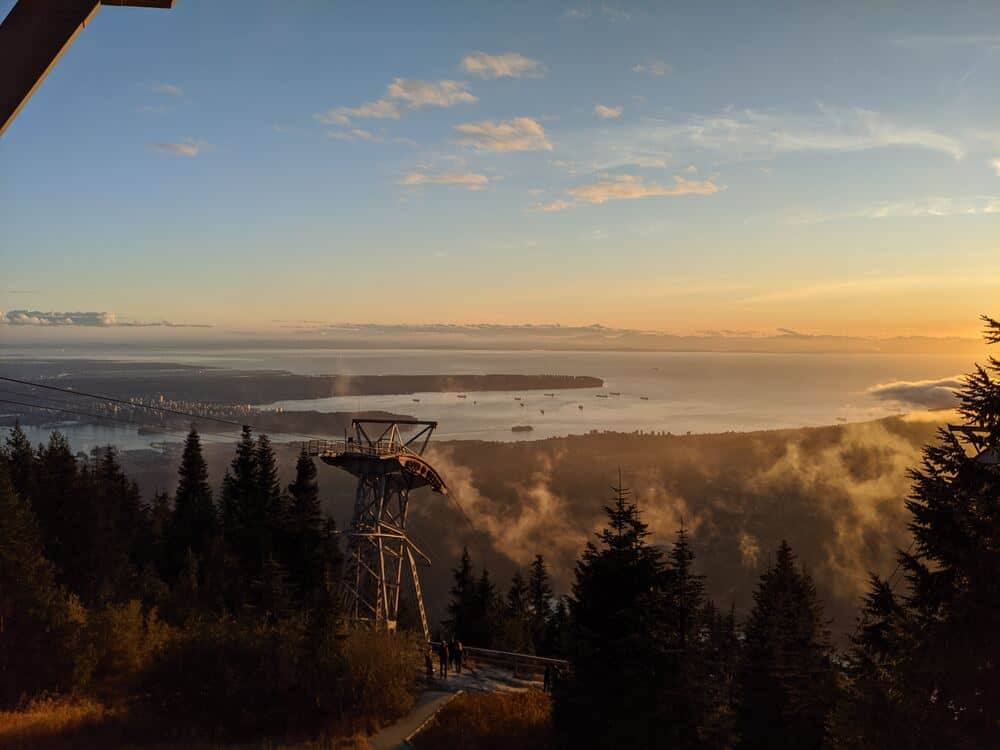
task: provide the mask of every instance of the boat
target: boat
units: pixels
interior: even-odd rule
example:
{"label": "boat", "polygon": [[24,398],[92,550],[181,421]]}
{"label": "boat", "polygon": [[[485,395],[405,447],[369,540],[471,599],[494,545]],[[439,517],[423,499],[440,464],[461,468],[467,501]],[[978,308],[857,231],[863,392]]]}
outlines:
{"label": "boat", "polygon": [[540,413],[543,415],[545,414],[545,410],[544,409],[540,409]]}
{"label": "boat", "polygon": [[622,395],[621,392],[609,392],[609,395],[614,396],[620,396]]}
{"label": "boat", "polygon": [[555,394],[553,393],[546,393],[542,394],[548,397],[554,397]]}
{"label": "boat", "polygon": [[583,408],[584,408],[582,404],[581,404],[579,405],[578,406],[579,410],[583,410]]}
{"label": "boat", "polygon": [[640,400],[647,401],[650,399],[646,396],[640,396]]}
{"label": "boat", "polygon": [[522,400],[521,397],[516,397],[515,395],[514,400],[516,401],[520,401]]}
{"label": "boat", "polygon": [[457,394],[457,398],[462,399],[466,399],[468,395],[464,394]]}
{"label": "boat", "polygon": [[608,395],[606,394],[595,394],[597,398],[608,398]]}
{"label": "boat", "polygon": [[411,400],[415,403],[419,403],[420,401],[420,399],[418,398],[414,398]]}
{"label": "boat", "polygon": [[533,430],[533,427],[530,425],[516,425],[511,428],[511,432],[529,432]]}

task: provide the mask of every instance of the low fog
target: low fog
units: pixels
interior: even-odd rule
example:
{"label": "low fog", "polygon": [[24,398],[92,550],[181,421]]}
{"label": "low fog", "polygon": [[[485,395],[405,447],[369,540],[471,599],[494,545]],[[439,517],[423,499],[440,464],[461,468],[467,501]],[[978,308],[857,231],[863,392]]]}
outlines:
{"label": "low fog", "polygon": [[[444,615],[453,566],[467,544],[477,569],[486,564],[502,589],[515,569],[525,568],[537,552],[550,561],[557,593],[569,593],[575,559],[604,522],[602,507],[609,502],[621,468],[623,484],[631,490],[655,543],[667,546],[682,523],[691,534],[699,571],[707,576],[708,591],[721,607],[733,603],[738,613],[748,612],[757,578],[782,538],[787,539],[814,577],[835,634],[842,636],[853,628],[858,599],[872,570],[888,576],[895,566],[896,550],[909,544],[905,501],[910,485],[906,470],[919,464],[920,449],[949,414],[936,412],[919,416],[837,426],[765,432],[682,436],[603,434],[504,444],[467,441],[433,444],[428,454],[451,487],[449,498],[418,490],[411,495],[411,538],[432,557],[433,565],[421,571],[430,616],[436,620]],[[174,490],[176,461],[144,453],[128,453],[125,468],[138,477],[148,498],[157,489]],[[354,483],[348,474],[320,465],[319,478],[324,504],[344,529],[352,508]],[[213,485],[217,486],[232,455],[231,446],[206,446]],[[279,446],[284,481],[290,481],[297,445]]]}

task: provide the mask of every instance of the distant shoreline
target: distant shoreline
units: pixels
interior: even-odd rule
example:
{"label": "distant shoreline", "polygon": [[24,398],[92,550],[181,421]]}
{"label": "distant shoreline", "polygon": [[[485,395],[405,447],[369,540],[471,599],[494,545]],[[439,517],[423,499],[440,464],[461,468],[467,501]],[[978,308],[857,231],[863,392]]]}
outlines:
{"label": "distant shoreline", "polygon": [[279,401],[306,400],[343,396],[405,395],[424,393],[544,390],[598,388],[604,386],[603,378],[588,376],[545,374],[466,374],[304,375],[282,370],[243,370],[180,364],[91,360],[0,360],[0,374],[62,388],[101,394],[117,398],[197,402],[224,405],[266,405]]}

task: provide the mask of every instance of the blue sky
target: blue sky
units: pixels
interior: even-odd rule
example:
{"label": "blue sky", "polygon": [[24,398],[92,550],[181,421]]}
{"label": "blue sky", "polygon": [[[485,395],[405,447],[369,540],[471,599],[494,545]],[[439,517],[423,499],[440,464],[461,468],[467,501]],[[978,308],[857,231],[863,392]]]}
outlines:
{"label": "blue sky", "polygon": [[701,3],[361,4],[305,0],[178,0],[173,11],[104,8],[78,38],[0,141],[0,309],[109,312],[121,319],[267,328],[274,319],[392,323],[459,322],[602,324],[680,332],[725,328],[870,334],[974,332],[1000,290],[1000,9],[996,3]]}

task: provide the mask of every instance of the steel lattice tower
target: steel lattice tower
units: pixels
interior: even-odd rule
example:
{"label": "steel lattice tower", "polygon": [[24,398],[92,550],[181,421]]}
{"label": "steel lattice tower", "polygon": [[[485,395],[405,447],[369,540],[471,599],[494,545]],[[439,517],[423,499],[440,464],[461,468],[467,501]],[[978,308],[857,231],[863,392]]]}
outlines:
{"label": "steel lattice tower", "polygon": [[[421,592],[415,555],[430,563],[429,559],[406,535],[406,524],[410,490],[425,486],[440,494],[447,494],[448,489],[440,475],[422,455],[437,424],[429,420],[352,420],[351,433],[343,442],[312,441],[309,445],[309,454],[318,456],[327,464],[343,469],[358,477],[352,520],[347,534],[348,542],[340,593],[346,619],[353,625],[395,631],[402,588],[407,569],[412,580],[413,591],[425,638],[429,641],[429,630]],[[420,428],[405,441],[400,434],[400,425]],[[371,436],[365,426],[380,430],[376,438]]]}

